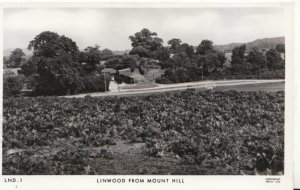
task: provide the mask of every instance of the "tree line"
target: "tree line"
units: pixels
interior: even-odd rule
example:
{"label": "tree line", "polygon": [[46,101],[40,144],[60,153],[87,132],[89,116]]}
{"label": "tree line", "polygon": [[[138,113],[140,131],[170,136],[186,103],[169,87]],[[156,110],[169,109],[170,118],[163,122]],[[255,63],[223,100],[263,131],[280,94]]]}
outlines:
{"label": "tree line", "polygon": [[[149,64],[154,64],[147,61],[153,59],[158,60],[157,65],[165,71],[161,78],[155,80],[159,83],[172,83],[196,81],[210,79],[239,78],[247,78],[251,77],[262,78],[284,78],[284,59],[281,58],[280,54],[285,52],[284,44],[278,44],[275,49],[270,49],[265,52],[257,48],[253,48],[250,52],[246,52],[246,45],[233,48],[232,52],[230,65],[225,66],[226,58],[224,52],[220,52],[215,49],[211,40],[205,39],[196,47],[184,42],[177,38],[167,41],[167,46],[163,45],[163,41],[156,33],[145,28],[129,37],[132,48],[128,54],[120,55],[114,55],[112,51],[108,49],[100,50],[99,45],[89,46],[81,51],[73,40],[63,35],[48,31],[42,32],[29,42],[28,49],[32,50],[33,54],[28,60],[24,59],[25,55],[22,50],[18,48],[13,51],[8,59],[4,59],[4,66],[12,68],[21,67],[20,73],[24,75],[22,79],[10,75],[4,78],[4,83],[8,84],[21,83],[25,80],[28,86],[34,89],[34,95],[63,95],[90,92],[105,91],[109,89],[110,76],[106,75],[100,71],[104,68],[113,68],[117,70],[126,68],[130,68],[133,72],[137,67],[143,75],[143,68]],[[18,94],[13,89],[13,93],[9,91],[10,87],[5,88],[4,93],[9,94]],[[21,85],[15,85],[18,90]]]}

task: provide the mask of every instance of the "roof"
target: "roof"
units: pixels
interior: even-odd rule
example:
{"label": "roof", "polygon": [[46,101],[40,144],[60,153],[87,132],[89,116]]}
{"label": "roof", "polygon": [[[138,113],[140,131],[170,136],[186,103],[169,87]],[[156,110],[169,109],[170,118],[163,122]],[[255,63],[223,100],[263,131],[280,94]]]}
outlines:
{"label": "roof", "polygon": [[120,75],[128,76],[128,77],[138,80],[146,80],[146,78],[142,75],[140,74],[138,69],[135,69],[132,73],[130,68],[125,68],[127,69],[118,70]]}
{"label": "roof", "polygon": [[131,74],[131,69],[129,68],[125,68],[127,69],[118,70],[119,74],[121,75],[130,76]]}
{"label": "roof", "polygon": [[107,73],[114,74],[116,73],[116,70],[112,68],[105,68],[101,70],[103,73]]}
{"label": "roof", "polygon": [[145,80],[145,77],[143,75],[135,73],[134,72],[131,76],[130,74],[130,77],[138,80]]}

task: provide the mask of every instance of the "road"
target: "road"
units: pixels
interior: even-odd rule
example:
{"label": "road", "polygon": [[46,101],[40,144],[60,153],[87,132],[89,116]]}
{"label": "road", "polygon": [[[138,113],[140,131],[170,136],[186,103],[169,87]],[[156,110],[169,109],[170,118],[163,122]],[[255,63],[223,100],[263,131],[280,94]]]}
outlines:
{"label": "road", "polygon": [[131,89],[119,89],[119,91],[114,90],[106,92],[89,93],[67,96],[63,97],[84,97],[88,95],[96,97],[97,96],[126,96],[142,94],[159,93],[170,91],[184,90],[189,89],[193,89],[201,91],[208,90],[224,91],[225,90],[249,91],[279,91],[284,90],[285,79],[278,79],[274,80],[229,80],[207,81],[202,81],[185,83],[169,84],[158,84],[158,86],[149,88]]}

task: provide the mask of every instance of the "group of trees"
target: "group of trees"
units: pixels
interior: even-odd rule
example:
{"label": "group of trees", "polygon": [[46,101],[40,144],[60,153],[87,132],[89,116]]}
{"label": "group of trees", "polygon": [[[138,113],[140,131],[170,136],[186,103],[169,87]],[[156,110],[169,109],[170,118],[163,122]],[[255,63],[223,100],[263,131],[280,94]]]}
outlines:
{"label": "group of trees", "polygon": [[209,40],[202,40],[196,49],[193,46],[186,43],[181,43],[181,40],[175,38],[168,41],[168,43],[170,46],[169,50],[172,56],[167,60],[161,63],[162,68],[166,69],[165,74],[156,82],[167,83],[171,83],[186,82],[202,80],[211,73],[215,72],[221,69],[226,60],[224,53],[216,51],[213,47],[213,42]]}
{"label": "group of trees", "polygon": [[[63,35],[59,35],[56,33],[47,31],[39,34],[28,44],[28,49],[33,50],[33,54],[31,58],[19,66],[21,67],[20,73],[24,75],[29,79],[34,80],[34,95],[60,95],[75,94],[81,92],[104,91],[109,89],[110,77],[100,73],[97,69],[97,65],[99,64],[102,54],[97,45],[93,47],[89,46],[81,52],[75,42],[71,39]],[[107,50],[105,52],[107,57],[113,53]]]}
{"label": "group of trees", "polygon": [[141,63],[147,65],[147,61],[143,61],[146,59],[154,59],[159,60],[158,65],[166,71],[162,78],[157,79],[157,82],[170,83],[194,81],[203,79],[204,76],[221,68],[226,59],[223,53],[216,51],[213,47],[213,42],[209,40],[203,40],[196,50],[195,50],[193,46],[182,42],[181,40],[176,38],[172,39],[167,42],[168,46],[163,46],[163,40],[157,36],[157,33],[144,28],[140,31],[128,37],[131,41],[132,48],[128,55],[126,54],[122,56],[116,56],[106,62],[105,67],[117,69],[131,68],[132,71],[136,68],[141,68]]}
{"label": "group of trees", "polygon": [[[101,69],[106,68],[122,69],[129,68],[133,71],[138,67],[140,70],[148,64],[147,60],[156,59],[155,63],[165,70],[165,74],[155,82],[164,83],[171,83],[186,82],[204,80],[208,78],[219,79],[229,76],[253,75],[259,73],[263,70],[273,71],[276,70],[284,70],[284,61],[281,57],[280,53],[284,53],[285,49],[284,44],[278,44],[275,49],[270,49],[265,52],[257,48],[253,48],[250,52],[246,52],[246,46],[244,45],[232,49],[231,66],[226,68],[224,64],[226,60],[225,54],[216,50],[213,45],[212,41],[206,39],[202,41],[196,48],[189,44],[183,43],[180,39],[176,38],[167,41],[167,46],[163,46],[163,40],[158,37],[157,33],[144,28],[140,31],[128,37],[131,42],[132,48],[129,54],[119,55],[114,55],[112,51],[104,48],[101,52],[99,45],[89,46],[82,51],[79,50],[77,44],[71,39],[63,35],[48,31],[43,32],[36,36],[28,45],[28,49],[33,50],[33,54],[27,61],[24,57],[25,55],[22,50],[18,48],[13,51],[8,59],[4,60],[5,66],[14,68],[21,67],[20,73],[25,75],[25,79],[34,89],[35,95],[59,95],[74,94],[82,92],[105,91],[109,89],[110,76],[101,73]],[[99,63],[105,61],[104,65]],[[10,77],[10,84],[12,80]]]}
{"label": "group of trees", "polygon": [[[265,71],[270,71],[283,70],[284,72],[285,67],[285,63],[284,58],[282,58],[280,54],[281,52],[284,56],[285,51],[285,47],[284,44],[278,44],[275,49],[270,49],[265,52],[264,51],[257,48],[253,48],[252,50],[247,53],[246,52],[246,46],[242,45],[233,49],[232,53],[231,68],[229,68],[231,76],[236,74],[241,75],[251,75],[260,74]],[[280,77],[280,78],[285,76],[277,76]]]}

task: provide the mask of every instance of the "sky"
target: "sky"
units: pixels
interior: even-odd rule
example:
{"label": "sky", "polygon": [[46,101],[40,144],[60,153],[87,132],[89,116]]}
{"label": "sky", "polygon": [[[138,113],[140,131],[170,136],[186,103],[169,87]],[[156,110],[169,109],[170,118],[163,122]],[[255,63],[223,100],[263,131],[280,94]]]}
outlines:
{"label": "sky", "polygon": [[108,48],[112,50],[124,50],[132,48],[128,37],[144,28],[157,33],[159,37],[163,39],[165,45],[167,45],[167,41],[173,38],[179,38],[184,42],[196,46],[204,39],[212,40],[214,44],[221,45],[236,42],[249,42],[260,38],[284,36],[284,10],[280,8],[175,8],[6,8],[4,11],[3,35],[4,39],[4,49],[13,48],[26,48],[31,40],[37,35],[44,31],[52,31],[70,38],[77,43],[78,47],[82,50],[88,46],[99,45],[101,49]]}

